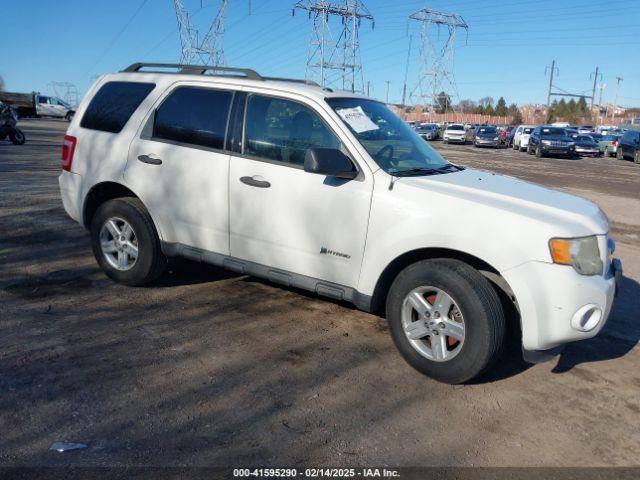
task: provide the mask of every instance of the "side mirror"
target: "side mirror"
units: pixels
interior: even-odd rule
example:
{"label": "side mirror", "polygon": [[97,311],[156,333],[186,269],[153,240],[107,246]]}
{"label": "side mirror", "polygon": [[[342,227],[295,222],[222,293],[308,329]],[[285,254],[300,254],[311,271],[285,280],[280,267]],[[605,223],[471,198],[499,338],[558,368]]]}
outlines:
{"label": "side mirror", "polygon": [[306,151],[304,166],[306,172],[319,174],[334,177],[346,179],[352,179],[356,177],[358,173],[350,159],[341,151],[337,149],[327,148],[311,148]]}

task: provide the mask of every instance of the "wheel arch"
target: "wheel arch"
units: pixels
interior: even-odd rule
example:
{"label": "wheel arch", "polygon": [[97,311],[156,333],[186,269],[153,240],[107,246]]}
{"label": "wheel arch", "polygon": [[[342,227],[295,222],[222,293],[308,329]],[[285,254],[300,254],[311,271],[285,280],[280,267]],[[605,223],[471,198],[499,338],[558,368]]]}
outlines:
{"label": "wheel arch", "polygon": [[106,181],[94,185],[89,191],[85,197],[83,204],[82,217],[83,225],[86,229],[90,229],[92,219],[98,209],[104,202],[117,198],[127,197],[140,198],[131,189],[119,183],[110,181]]}
{"label": "wheel arch", "polygon": [[390,262],[381,273],[376,283],[371,301],[371,312],[383,312],[387,295],[394,279],[406,267],[418,261],[439,258],[447,258],[461,261],[476,269],[487,278],[498,294],[505,310],[508,321],[515,318],[518,328],[520,327],[520,316],[516,297],[508,283],[495,267],[480,258],[468,253],[458,250],[446,248],[420,248],[403,253]]}

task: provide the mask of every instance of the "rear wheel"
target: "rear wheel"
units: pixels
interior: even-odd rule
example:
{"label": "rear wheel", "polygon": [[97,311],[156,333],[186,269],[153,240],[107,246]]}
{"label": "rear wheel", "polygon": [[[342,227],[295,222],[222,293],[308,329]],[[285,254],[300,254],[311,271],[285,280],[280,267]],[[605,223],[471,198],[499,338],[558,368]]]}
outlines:
{"label": "rear wheel", "polygon": [[620,160],[624,160],[624,156],[621,148],[619,146],[616,153],[616,158]]}
{"label": "rear wheel", "polygon": [[91,232],[93,252],[100,266],[110,278],[120,283],[133,286],[143,285],[157,278],[163,271],[166,264],[166,260],[162,253],[159,239],[151,218],[140,200],[136,198],[120,198],[107,201],[99,207],[91,222]]}
{"label": "rear wheel", "polygon": [[422,373],[439,381],[452,384],[465,382],[479,375],[492,365],[499,355],[503,342],[505,323],[503,310],[498,296],[487,280],[479,272],[463,262],[447,259],[422,260],[404,269],[394,281],[388,294],[386,308],[390,329],[394,342],[402,355],[409,364]]}
{"label": "rear wheel", "polygon": [[10,139],[13,144],[16,145],[23,145],[26,141],[26,137],[22,131],[16,128],[13,132],[9,134]]}
{"label": "rear wheel", "polygon": [[639,164],[640,164],[640,150],[636,150],[634,157],[634,163]]}

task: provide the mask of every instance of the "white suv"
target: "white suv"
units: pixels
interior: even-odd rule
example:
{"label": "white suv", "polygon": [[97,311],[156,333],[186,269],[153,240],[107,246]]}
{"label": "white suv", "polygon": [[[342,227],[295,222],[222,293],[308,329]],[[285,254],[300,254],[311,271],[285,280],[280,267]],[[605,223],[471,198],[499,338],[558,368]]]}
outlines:
{"label": "white suv", "polygon": [[448,383],[465,382],[486,370],[498,357],[509,321],[522,332],[522,345],[526,360],[540,360],[556,353],[564,343],[595,336],[607,320],[621,272],[619,261],[613,259],[608,220],[595,203],[511,178],[450,164],[381,102],[299,81],[265,78],[250,70],[183,66],[168,74],[166,65],[135,64],[122,72],[101,77],[83,100],[63,142],[63,171],[59,179],[64,206],[69,215],[89,229],[96,259],[109,277],[128,286],[149,283],[161,274],[168,256],[183,256],[350,302],[365,311],[386,312],[393,340],[408,363],[429,376]]}
{"label": "white suv", "polygon": [[466,129],[464,125],[460,124],[452,124],[448,125],[443,134],[443,143],[457,143],[466,144],[469,139],[468,136],[468,129]]}

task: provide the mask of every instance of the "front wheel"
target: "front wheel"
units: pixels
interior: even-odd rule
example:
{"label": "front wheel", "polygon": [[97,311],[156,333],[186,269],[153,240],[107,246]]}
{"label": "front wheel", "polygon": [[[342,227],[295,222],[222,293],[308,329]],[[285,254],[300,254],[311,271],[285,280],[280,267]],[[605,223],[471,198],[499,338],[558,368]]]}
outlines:
{"label": "front wheel", "polygon": [[543,153],[541,148],[542,147],[538,146],[535,151],[535,155],[537,158],[541,158],[543,157]]}
{"label": "front wheel", "polygon": [[93,252],[100,266],[110,278],[120,283],[132,286],[142,285],[150,282],[157,278],[163,271],[166,264],[166,260],[162,253],[159,239],[151,218],[140,200],[136,198],[120,198],[107,201],[99,207],[91,223],[91,233]]}
{"label": "front wheel", "polygon": [[426,375],[444,383],[455,384],[466,382],[481,374],[493,364],[499,356],[504,337],[505,321],[503,310],[498,296],[485,277],[465,263],[449,259],[422,260],[404,269],[395,279],[388,294],[386,306],[387,316],[393,340],[402,355],[411,366]]}
{"label": "front wheel", "polygon": [[636,150],[634,157],[634,163],[639,164],[640,164],[640,150]]}
{"label": "front wheel", "polygon": [[621,148],[619,147],[618,147],[616,155],[616,158],[620,160],[624,160],[624,156]]}

